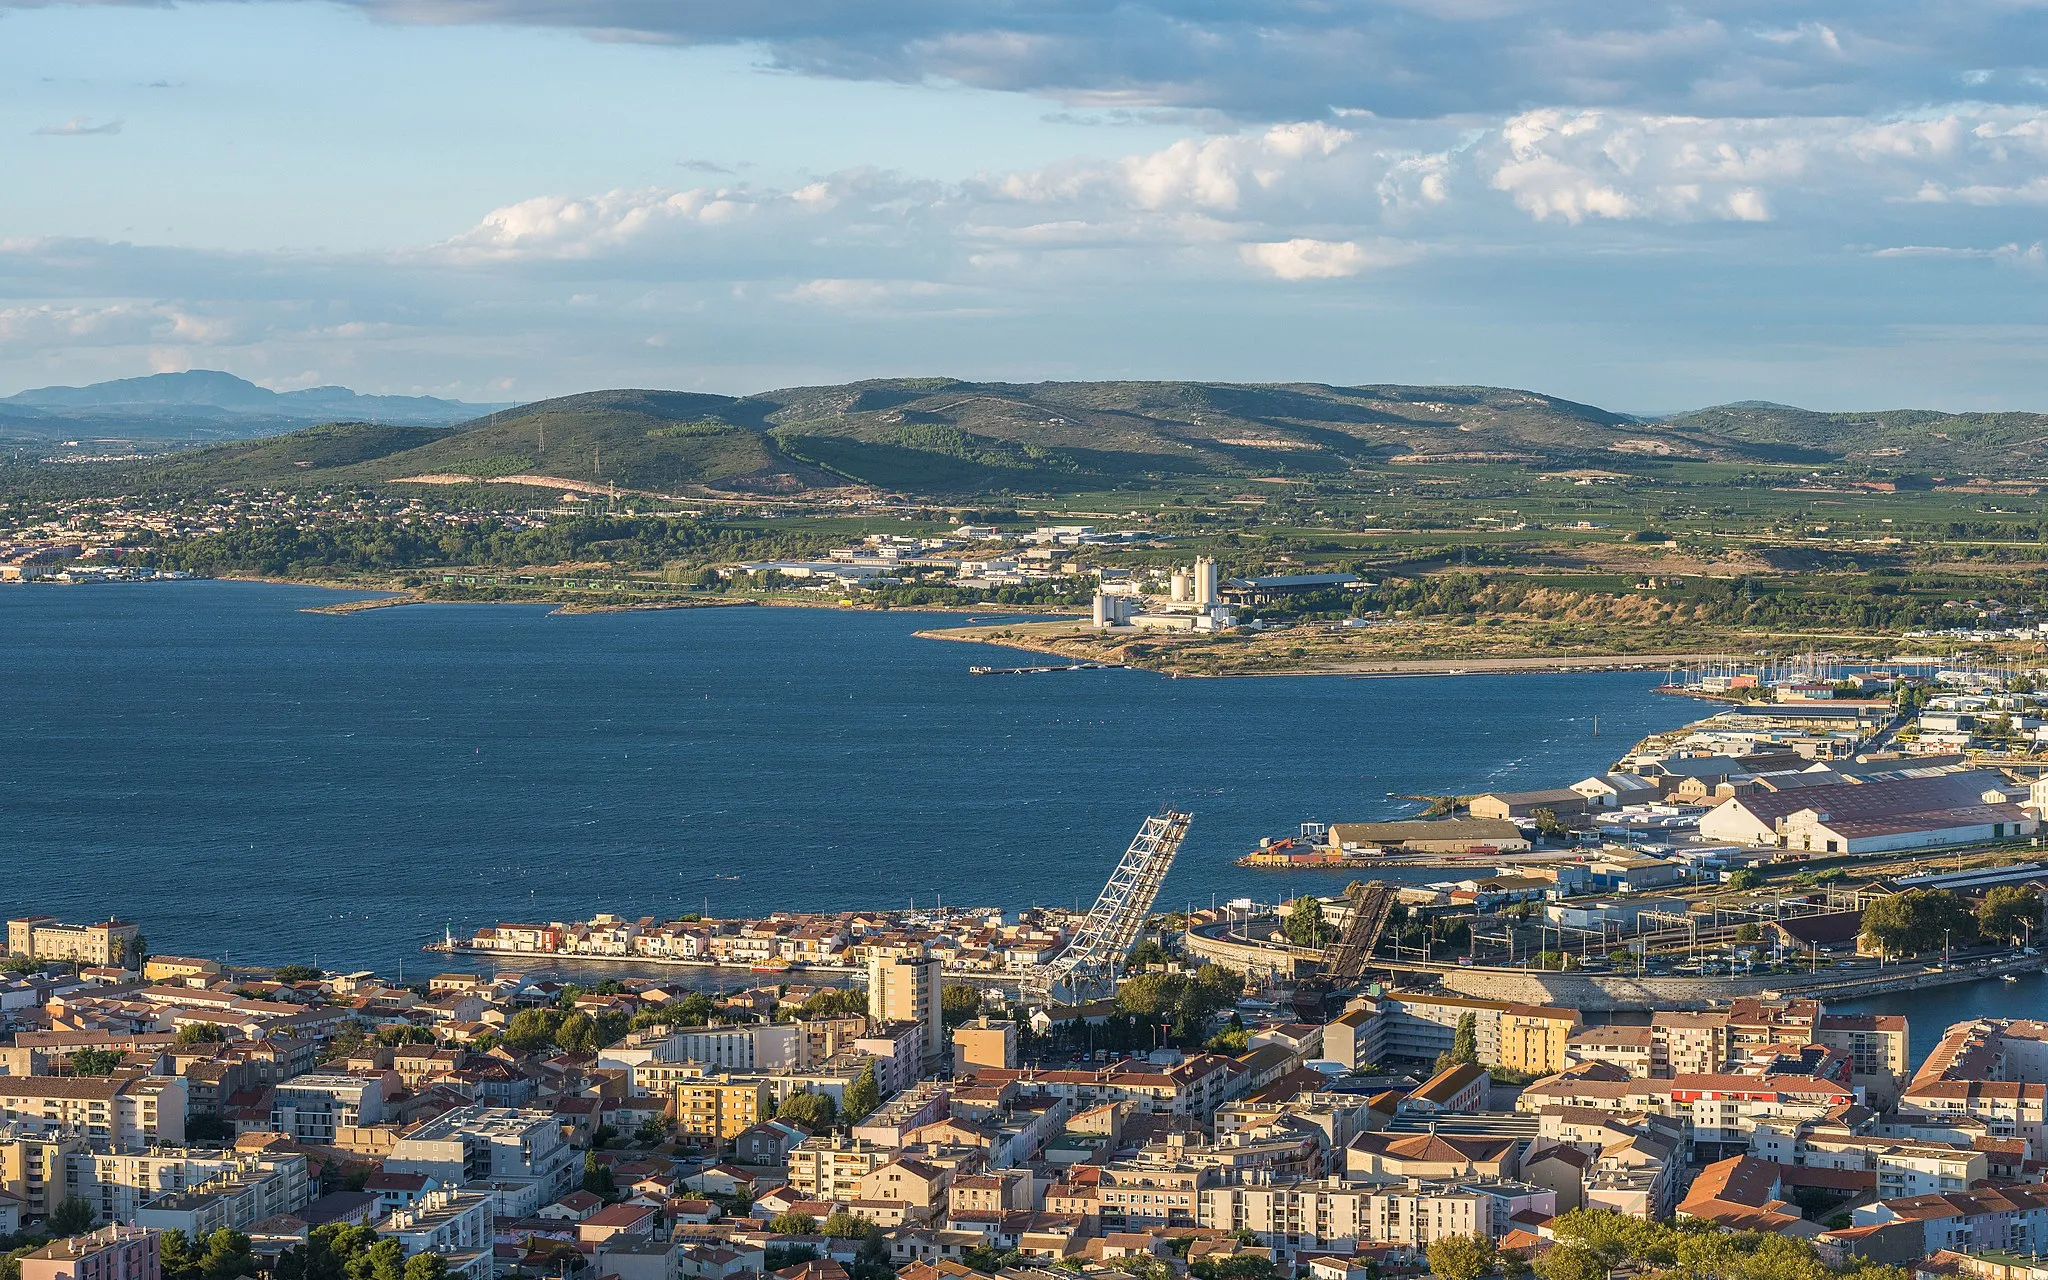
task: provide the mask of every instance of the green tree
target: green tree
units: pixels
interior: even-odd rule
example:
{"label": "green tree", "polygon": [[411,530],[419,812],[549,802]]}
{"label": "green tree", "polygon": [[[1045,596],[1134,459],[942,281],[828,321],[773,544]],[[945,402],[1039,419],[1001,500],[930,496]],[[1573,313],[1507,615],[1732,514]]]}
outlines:
{"label": "green tree", "polygon": [[1479,1235],[1448,1235],[1437,1238],[1427,1246],[1426,1254],[1431,1274],[1439,1280],[1475,1280],[1493,1270],[1496,1264],[1496,1252],[1490,1240]]}
{"label": "green tree", "polygon": [[1763,937],[1763,932],[1760,924],[1751,922],[1739,925],[1734,935],[1734,940],[1739,943],[1756,943],[1761,941]]}
{"label": "green tree", "polygon": [[180,1028],[175,1037],[175,1043],[183,1048],[209,1043],[224,1043],[228,1038],[228,1033],[222,1027],[201,1023],[193,1023]]}
{"label": "green tree", "polygon": [[[190,1238],[180,1229],[172,1228],[164,1231],[159,1239],[160,1268],[163,1280],[188,1280],[197,1275],[198,1259],[192,1248]],[[333,1276],[323,1280],[336,1280]]]}
{"label": "green tree", "polygon": [[78,1235],[91,1229],[96,1219],[96,1213],[90,1201],[75,1195],[65,1195],[49,1214],[46,1223],[47,1230],[54,1236],[67,1237]]}
{"label": "green tree", "polygon": [[309,981],[316,981],[324,977],[324,972],[314,966],[299,964],[288,964],[275,969],[273,976],[276,981],[286,984]]}
{"label": "green tree", "polygon": [[1537,1280],[1607,1280],[1608,1269],[1591,1250],[1575,1245],[1564,1245],[1546,1251],[1533,1259],[1531,1266]]}
{"label": "green tree", "polygon": [[882,1231],[878,1227],[870,1226],[848,1270],[849,1280],[888,1280],[895,1274],[889,1246]]}
{"label": "green tree", "polygon": [[555,1034],[564,1017],[559,1011],[539,1008],[521,1010],[508,1021],[502,1034],[503,1043],[519,1053],[538,1053],[553,1046]]}
{"label": "green tree", "polygon": [[118,1050],[106,1049],[80,1049],[71,1054],[68,1061],[70,1074],[77,1076],[107,1076],[120,1067],[125,1055]]}
{"label": "green tree", "polygon": [[426,1028],[407,1022],[398,1022],[379,1027],[376,1033],[376,1043],[388,1047],[397,1047],[402,1045],[435,1043],[435,1038]]}
{"label": "green tree", "polygon": [[844,1093],[844,1113],[851,1122],[863,1119],[880,1105],[881,1097],[872,1060],[869,1060]]}
{"label": "green tree", "polygon": [[670,1126],[662,1117],[650,1116],[641,1121],[635,1130],[634,1139],[640,1146],[656,1146],[668,1140],[670,1133]]}
{"label": "green tree", "polygon": [[593,1052],[598,1048],[596,1024],[588,1014],[579,1011],[566,1016],[557,1029],[554,1038],[556,1044],[567,1053],[584,1053]]}
{"label": "green tree", "polygon": [[257,1275],[259,1270],[249,1239],[245,1234],[222,1227],[207,1236],[205,1249],[199,1259],[199,1274],[202,1280],[234,1280],[238,1277]]}
{"label": "green tree", "polygon": [[402,1280],[445,1280],[448,1274],[448,1263],[445,1257],[437,1253],[422,1252],[407,1259],[402,1270]]}
{"label": "green tree", "polygon": [[1294,900],[1285,919],[1284,926],[1285,935],[1292,944],[1305,948],[1318,948],[1324,946],[1333,933],[1325,918],[1321,900],[1311,895],[1303,895]]}
{"label": "green tree", "polygon": [[2031,928],[2038,925],[2041,918],[2042,904],[2039,892],[2031,886],[1995,886],[1987,892],[1977,911],[1978,928],[1986,938],[2018,940],[2023,932],[2030,934]]}
{"label": "green tree", "polygon": [[1455,1063],[1476,1065],[1478,1061],[1477,1023],[1476,1014],[1468,1012],[1461,1016],[1455,1029],[1451,1056]]}
{"label": "green tree", "polygon": [[822,1233],[829,1237],[844,1239],[863,1239],[875,1228],[872,1220],[840,1208],[827,1217],[822,1225]]}
{"label": "green tree", "polygon": [[1968,942],[1976,933],[1977,921],[1955,894],[1942,890],[1913,890],[1872,900],[1865,908],[1861,923],[1864,936],[1879,943],[1888,952],[1916,953],[1942,946],[1945,938],[1957,942]]}
{"label": "green tree", "polygon": [[818,1225],[816,1218],[810,1215],[792,1211],[786,1211],[775,1215],[769,1221],[768,1226],[771,1231],[787,1235],[815,1235]]}
{"label": "green tree", "polygon": [[1541,837],[1556,840],[1569,839],[1573,834],[1570,826],[1561,820],[1555,810],[1548,808],[1538,808],[1531,813],[1531,819]]}
{"label": "green tree", "polygon": [[981,992],[971,984],[957,984],[948,984],[942,987],[941,998],[942,1017],[944,1025],[949,1028],[965,1022],[977,1016],[982,1006]]}
{"label": "green tree", "polygon": [[1754,869],[1744,869],[1732,873],[1724,882],[1729,889],[1736,891],[1748,891],[1761,887],[1764,883],[1764,876]]}
{"label": "green tree", "polygon": [[1132,1253],[1116,1260],[1113,1264],[1115,1268],[1140,1280],[1174,1280],[1176,1270],[1166,1260],[1149,1253]]}
{"label": "green tree", "polygon": [[1255,1254],[1240,1254],[1219,1260],[1200,1259],[1190,1267],[1190,1273],[1199,1280],[1280,1280],[1280,1271],[1270,1258]]}
{"label": "green tree", "polygon": [[792,1094],[777,1107],[776,1118],[798,1125],[814,1133],[821,1133],[830,1128],[836,1119],[837,1107],[830,1095],[801,1092]]}
{"label": "green tree", "polygon": [[615,1179],[609,1167],[599,1161],[595,1151],[586,1154],[581,1189],[590,1194],[608,1200],[616,1195]]}

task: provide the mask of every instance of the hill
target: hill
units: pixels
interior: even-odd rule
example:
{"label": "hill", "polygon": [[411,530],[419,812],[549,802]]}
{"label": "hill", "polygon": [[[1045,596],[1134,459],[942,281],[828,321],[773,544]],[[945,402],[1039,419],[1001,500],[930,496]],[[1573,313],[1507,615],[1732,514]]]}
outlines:
{"label": "hill", "polygon": [[1958,415],[1918,410],[1833,415],[1762,403],[1725,405],[1650,422],[1538,393],[1500,388],[1138,382],[1006,384],[934,378],[789,388],[740,397],[653,390],[600,391],[543,401],[469,419],[450,428],[328,425],[252,444],[225,445],[111,469],[101,475],[192,486],[248,482],[379,484],[420,480],[537,478],[660,492],[786,493],[858,484],[915,495],[971,498],[1139,487],[1190,477],[1333,476],[1418,465],[1641,466],[1672,459],[1791,463],[1918,471],[1981,467],[1998,458],[2048,469],[2048,417],[2031,414]]}
{"label": "hill", "polygon": [[1713,407],[1671,417],[1672,428],[1718,441],[1724,449],[1799,456],[1796,460],[1820,460],[1873,466],[1905,472],[2040,472],[2048,467],[2048,415],[2028,412],[1951,413],[1937,410],[1907,409],[1869,412],[1819,412],[1783,405],[1751,401]]}
{"label": "hill", "polygon": [[279,433],[309,423],[356,420],[405,425],[453,425],[498,407],[423,396],[362,395],[339,385],[279,393],[222,371],[194,370],[101,382],[81,387],[55,386],[25,391],[0,399],[0,432],[22,439],[59,438],[86,435],[131,439],[245,438]]}

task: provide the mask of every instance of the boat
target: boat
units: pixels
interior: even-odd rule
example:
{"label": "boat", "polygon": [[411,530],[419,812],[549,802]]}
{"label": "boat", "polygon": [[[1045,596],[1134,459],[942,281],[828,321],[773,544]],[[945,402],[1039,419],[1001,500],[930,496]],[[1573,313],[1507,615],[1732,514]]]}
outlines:
{"label": "boat", "polygon": [[2016,982],[2019,980],[2017,974],[2008,973],[2001,975],[2001,980],[2005,982]]}
{"label": "boat", "polygon": [[787,961],[773,961],[751,966],[751,971],[759,973],[787,973],[794,967]]}

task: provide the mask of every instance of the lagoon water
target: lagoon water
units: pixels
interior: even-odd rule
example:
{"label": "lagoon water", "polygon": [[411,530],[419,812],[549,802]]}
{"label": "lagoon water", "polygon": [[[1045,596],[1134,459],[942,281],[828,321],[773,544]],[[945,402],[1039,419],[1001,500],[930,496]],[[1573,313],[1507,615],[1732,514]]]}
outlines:
{"label": "lagoon water", "polygon": [[429,964],[422,943],[506,919],[867,907],[933,900],[1013,906],[1089,901],[1145,815],[1170,801],[1196,817],[1161,904],[1339,891],[1348,875],[1254,872],[1230,864],[1263,835],[1287,834],[1300,819],[1363,820],[1413,812],[1388,795],[1561,785],[1605,768],[1639,737],[1698,717],[1699,704],[1654,694],[1654,673],[1390,679],[1284,678],[1179,681],[1132,670],[975,678],[968,665],[1027,660],[1012,652],[914,638],[944,615],[750,607],[552,617],[544,606],[409,606],[334,617],[302,610],[349,597],[306,587],[194,582],[0,589],[0,912],[136,918],[156,951],[384,969]]}

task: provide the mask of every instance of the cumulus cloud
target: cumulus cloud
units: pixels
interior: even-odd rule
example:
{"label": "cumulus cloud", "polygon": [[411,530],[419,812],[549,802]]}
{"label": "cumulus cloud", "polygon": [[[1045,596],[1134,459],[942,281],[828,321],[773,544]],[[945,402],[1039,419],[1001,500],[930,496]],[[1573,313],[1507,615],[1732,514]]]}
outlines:
{"label": "cumulus cloud", "polygon": [[1375,266],[1388,265],[1401,259],[1402,255],[1373,251],[1351,241],[1335,242],[1300,237],[1281,242],[1253,243],[1242,245],[1239,252],[1244,261],[1279,279],[1291,281],[1333,279],[1357,275]]}
{"label": "cumulus cloud", "polygon": [[32,132],[38,136],[66,137],[120,134],[124,123],[118,119],[100,122],[94,122],[84,117],[75,117],[63,123],[39,127]]}

